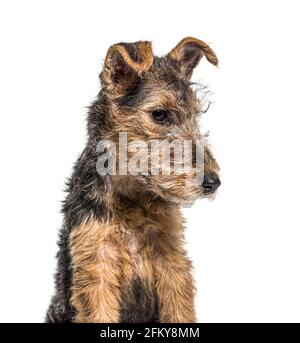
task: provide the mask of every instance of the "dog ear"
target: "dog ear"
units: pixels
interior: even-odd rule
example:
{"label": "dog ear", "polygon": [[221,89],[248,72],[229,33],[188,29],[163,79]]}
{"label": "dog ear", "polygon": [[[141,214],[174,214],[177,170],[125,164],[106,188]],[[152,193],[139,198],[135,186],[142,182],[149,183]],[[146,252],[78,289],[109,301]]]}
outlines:
{"label": "dog ear", "polygon": [[172,49],[168,56],[169,57],[177,62],[182,72],[186,78],[190,79],[192,75],[194,69],[198,64],[203,56],[204,55],[208,61],[214,65],[218,65],[218,60],[216,55],[212,49],[204,42],[195,38],[191,37],[187,37],[182,39],[174,49]]}
{"label": "dog ear", "polygon": [[108,51],[105,59],[104,68],[101,77],[104,89],[116,95],[120,95],[127,92],[134,87],[140,76],[150,68],[154,60],[151,44],[152,42],[144,41],[133,43],[121,43],[111,46]]}

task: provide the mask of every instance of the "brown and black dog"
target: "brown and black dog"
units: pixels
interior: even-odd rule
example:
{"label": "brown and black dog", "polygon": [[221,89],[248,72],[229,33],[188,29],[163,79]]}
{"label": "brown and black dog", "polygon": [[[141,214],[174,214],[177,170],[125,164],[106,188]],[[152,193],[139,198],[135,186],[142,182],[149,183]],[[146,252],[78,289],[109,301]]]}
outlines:
{"label": "brown and black dog", "polygon": [[204,175],[201,182],[189,174],[171,175],[99,175],[96,167],[98,158],[97,143],[104,139],[118,143],[119,132],[126,133],[129,141],[138,140],[147,141],[169,137],[194,141],[201,136],[197,124],[197,116],[202,110],[202,103],[197,98],[190,79],[193,71],[203,56],[215,66],[218,62],[216,55],[206,43],[195,38],[186,37],[164,57],[154,57],[150,42],[122,43],[112,45],[108,51],[100,77],[102,88],[95,102],[91,105],[88,115],[88,142],[76,164],[72,175],[68,182],[68,194],[63,206],[64,222],[59,241],[58,266],[56,277],[56,293],[47,313],[47,322],[92,322],[96,323],[133,322],[163,322],[180,323],[195,322],[194,296],[195,288],[191,273],[191,265],[183,245],[184,223],[179,206],[193,203],[198,198],[211,196],[220,184],[218,173],[219,168],[208,147],[204,147]]}

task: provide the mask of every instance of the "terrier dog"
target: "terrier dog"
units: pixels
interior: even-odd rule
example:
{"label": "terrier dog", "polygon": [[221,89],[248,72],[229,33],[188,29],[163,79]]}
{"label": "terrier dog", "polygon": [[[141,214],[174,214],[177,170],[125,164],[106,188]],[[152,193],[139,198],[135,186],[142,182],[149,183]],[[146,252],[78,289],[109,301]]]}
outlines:
{"label": "terrier dog", "polygon": [[[219,167],[207,145],[203,149],[203,178],[197,178],[194,173],[175,173],[152,175],[148,173],[108,173],[102,176],[97,170],[99,155],[98,143],[103,139],[118,143],[120,139],[120,133],[126,133],[128,141],[148,141],[158,139],[191,140],[194,147],[196,140],[202,137],[197,127],[197,117],[202,108],[202,103],[197,97],[191,81],[192,72],[203,56],[214,65],[219,64],[216,55],[206,43],[195,38],[186,37],[164,57],[153,56],[151,43],[147,41],[115,44],[109,48],[100,77],[102,88],[94,103],[90,106],[88,116],[88,139],[87,144],[75,165],[73,173],[67,184],[67,196],[63,205],[64,221],[59,240],[58,267],[56,278],[56,291],[45,318],[47,322],[92,322],[96,323],[135,322],[154,322],[187,323],[196,321],[194,303],[195,288],[191,272],[191,264],[183,245],[184,223],[179,206],[193,203],[198,198],[212,196],[220,184],[218,175]],[[171,163],[177,164],[171,152]],[[127,158],[134,154],[129,148]],[[193,169],[195,164],[193,152]]]}

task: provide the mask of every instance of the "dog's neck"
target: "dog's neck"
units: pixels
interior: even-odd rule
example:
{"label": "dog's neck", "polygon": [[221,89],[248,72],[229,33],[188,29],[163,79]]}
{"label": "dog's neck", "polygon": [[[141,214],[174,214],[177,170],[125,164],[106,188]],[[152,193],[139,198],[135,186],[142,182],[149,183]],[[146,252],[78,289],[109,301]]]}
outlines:
{"label": "dog's neck", "polygon": [[157,232],[168,232],[170,233],[174,231],[178,232],[182,230],[183,226],[183,221],[180,209],[180,207],[176,204],[168,202],[161,198],[145,193],[141,193],[136,198],[132,195],[129,196],[121,193],[111,193],[108,201],[112,215],[112,220],[115,222],[121,222],[125,224],[125,227],[134,231],[138,230],[139,232],[144,229]]}
{"label": "dog's neck", "polygon": [[161,223],[161,227],[166,227],[166,223],[172,222],[172,216],[177,222],[177,218],[181,218],[180,205],[169,202],[157,195],[148,191],[140,185],[136,184],[130,189],[117,186],[117,183],[115,179],[110,180],[109,175],[106,180],[107,186],[106,192],[102,191],[99,195],[107,207],[109,215],[108,220],[117,222],[124,221],[128,222],[128,227],[135,227],[138,223],[147,222],[152,222]]}

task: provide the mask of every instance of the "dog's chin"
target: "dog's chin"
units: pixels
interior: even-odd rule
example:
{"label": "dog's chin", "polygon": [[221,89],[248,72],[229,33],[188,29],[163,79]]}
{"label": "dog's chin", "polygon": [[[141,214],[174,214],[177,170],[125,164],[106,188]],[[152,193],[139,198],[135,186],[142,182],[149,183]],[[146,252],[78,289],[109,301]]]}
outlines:
{"label": "dog's chin", "polygon": [[199,199],[199,194],[193,192],[185,196],[180,196],[172,194],[173,193],[164,194],[164,198],[166,201],[182,207],[189,207],[193,206],[195,202]]}
{"label": "dog's chin", "polygon": [[217,194],[217,191],[207,194],[202,194],[204,195],[200,198],[206,199],[211,201],[214,200]]}

